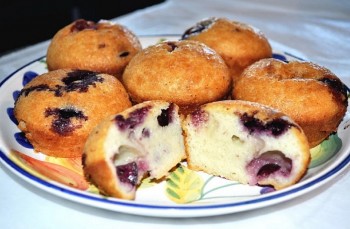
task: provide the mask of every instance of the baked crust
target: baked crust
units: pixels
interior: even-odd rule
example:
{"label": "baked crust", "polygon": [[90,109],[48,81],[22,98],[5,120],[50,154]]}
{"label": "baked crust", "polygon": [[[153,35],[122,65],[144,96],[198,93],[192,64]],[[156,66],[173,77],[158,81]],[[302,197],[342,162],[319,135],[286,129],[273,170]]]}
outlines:
{"label": "baked crust", "polygon": [[68,69],[61,69],[46,73],[36,77],[23,88],[20,95],[15,103],[14,114],[18,122],[19,129],[24,132],[26,137],[33,146],[35,151],[41,152],[50,156],[63,157],[77,157],[81,156],[84,144],[90,131],[104,118],[109,115],[117,113],[131,106],[131,103],[124,87],[114,76],[105,74],[99,74],[87,71],[80,71]]}
{"label": "baked crust", "polygon": [[120,78],[126,66],[136,53],[140,51],[142,48],[138,38],[132,32],[122,25],[117,24],[113,24],[107,21],[101,21],[97,23],[80,19],[66,26],[58,31],[54,36],[51,41],[47,51],[47,55],[46,59],[49,70],[53,70],[65,68],[81,69],[110,74]]}
{"label": "baked crust", "polygon": [[134,102],[138,103],[149,100],[163,100],[176,103],[180,108],[181,113],[189,113],[193,108],[205,103],[222,99],[227,97],[231,88],[231,79],[229,75],[229,71],[222,58],[214,51],[205,45],[195,41],[170,41],[161,43],[149,47],[140,52],[133,58],[127,67],[123,75],[122,81],[131,97]]}
{"label": "baked crust", "polygon": [[337,129],[346,112],[348,102],[345,88],[341,81],[332,72],[325,68],[309,62],[294,61],[287,63],[273,59],[264,59],[252,65],[245,70],[235,85],[231,96],[235,99],[251,101],[261,103],[277,109],[288,115],[302,127],[309,141],[311,147],[318,145],[332,133],[337,131]]}
{"label": "baked crust", "polygon": [[234,83],[244,69],[251,64],[261,59],[272,57],[272,49],[268,40],[262,32],[255,28],[247,24],[236,21],[232,21],[226,18],[217,18],[213,17],[213,18],[206,19],[199,22],[194,26],[188,29],[182,36],[183,39],[194,40],[204,43],[221,55],[230,70],[230,72]]}

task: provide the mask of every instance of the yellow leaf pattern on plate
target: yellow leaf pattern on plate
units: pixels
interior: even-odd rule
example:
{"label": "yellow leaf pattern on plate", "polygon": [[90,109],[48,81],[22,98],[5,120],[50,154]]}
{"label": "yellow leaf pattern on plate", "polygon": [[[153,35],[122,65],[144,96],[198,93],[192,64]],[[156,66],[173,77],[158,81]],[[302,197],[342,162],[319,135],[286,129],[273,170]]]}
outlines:
{"label": "yellow leaf pattern on plate", "polygon": [[167,197],[176,203],[188,203],[197,200],[201,197],[201,192],[204,183],[202,178],[195,172],[183,166],[179,166],[175,171],[171,172],[166,181],[166,193]]}
{"label": "yellow leaf pattern on plate", "polygon": [[158,183],[149,177],[148,177],[144,179],[143,179],[139,187],[139,189],[147,188],[155,186],[155,185]]}

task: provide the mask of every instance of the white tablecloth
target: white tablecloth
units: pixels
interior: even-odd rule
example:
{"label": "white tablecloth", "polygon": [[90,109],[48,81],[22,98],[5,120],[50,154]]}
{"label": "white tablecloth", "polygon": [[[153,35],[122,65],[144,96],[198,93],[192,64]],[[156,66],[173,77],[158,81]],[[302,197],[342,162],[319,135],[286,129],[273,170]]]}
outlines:
{"label": "white tablecloth", "polygon": [[[322,186],[315,191],[292,200],[265,208],[239,213],[212,217],[188,219],[176,219],[154,218],[128,215],[85,206],[54,196],[31,185],[14,175],[0,163],[0,228],[153,228],[176,228],[188,226],[204,228],[222,227],[231,228],[350,228],[349,218],[350,214],[350,176],[348,168],[333,180]],[[340,77],[346,84],[350,86],[350,1],[344,0],[321,0],[309,1],[301,0],[291,1],[269,0],[253,0],[249,1],[239,0],[169,0],[164,3],[114,19],[115,21],[124,25],[139,35],[182,34],[185,29],[202,19],[213,16],[224,17],[248,23],[262,30],[271,41],[274,47],[294,54],[324,66],[328,68]],[[44,55],[49,41],[45,41],[36,45],[16,51],[0,58],[0,80],[30,61]]]}

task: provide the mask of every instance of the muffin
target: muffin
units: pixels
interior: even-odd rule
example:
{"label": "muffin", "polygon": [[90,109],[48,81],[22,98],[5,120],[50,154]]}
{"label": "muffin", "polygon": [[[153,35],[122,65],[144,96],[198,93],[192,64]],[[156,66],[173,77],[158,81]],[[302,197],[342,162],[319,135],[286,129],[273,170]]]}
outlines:
{"label": "muffin", "polygon": [[142,47],[137,37],[129,30],[124,26],[106,21],[101,21],[97,23],[91,21],[87,21],[83,19],[79,19],[61,29],[56,33],[51,41],[47,51],[47,55],[46,59],[49,70],[53,70],[65,68],[88,70],[98,72],[110,74],[120,78],[126,66],[136,53],[140,51]]}
{"label": "muffin", "polygon": [[302,127],[308,139],[310,146],[314,147],[320,143],[332,133],[336,131],[346,112],[348,103],[346,88],[339,78],[329,70],[321,66],[308,62],[294,61],[287,63],[273,59],[266,59],[255,63],[246,69],[236,83],[232,94],[232,98],[240,100],[246,100],[261,103],[272,107],[281,111],[289,116]]}
{"label": "muffin", "polygon": [[91,71],[81,70],[61,69],[46,73],[36,77],[26,85],[21,91],[19,96],[15,102],[14,115],[18,122],[19,129],[24,132],[25,136],[33,146],[35,151],[43,153],[50,156],[61,157],[81,157],[85,142],[91,130],[104,118],[108,116],[122,111],[132,105],[124,87],[114,76],[106,74],[99,74]]}
{"label": "muffin", "polygon": [[149,176],[155,179],[159,179],[163,177],[184,158],[185,154],[181,125],[177,105],[163,101],[149,101],[134,106],[118,114],[108,118],[101,122],[91,133],[85,145],[83,157],[83,165],[84,173],[88,180],[97,186],[101,193],[105,195],[125,199],[134,199],[137,186],[144,177]]}
{"label": "muffin", "polygon": [[201,43],[194,41],[168,41],[153,45],[148,47],[140,52],[131,60],[122,77],[122,81],[128,92],[133,102],[138,103],[149,100],[163,100],[175,103],[180,107],[180,113],[184,114],[188,113],[196,107],[202,104],[226,98],[230,93],[232,81],[227,67],[222,58],[213,50]]}
{"label": "muffin", "polygon": [[272,50],[268,40],[261,31],[246,24],[224,18],[217,18],[213,17],[211,18],[202,20],[192,27],[186,30],[182,36],[182,39],[199,41],[207,45],[218,53],[225,61],[230,70],[230,73],[234,83],[241,73],[246,67],[260,59],[272,57]]}
{"label": "muffin", "polygon": [[302,130],[294,121],[282,113],[260,104],[244,101],[237,101],[228,100],[206,104],[187,116],[183,124],[188,165],[190,169],[201,171],[245,184],[254,185],[267,185],[272,186],[276,189],[280,189],[285,188],[299,181],[305,173],[308,167],[310,160],[310,152],[307,139]]}

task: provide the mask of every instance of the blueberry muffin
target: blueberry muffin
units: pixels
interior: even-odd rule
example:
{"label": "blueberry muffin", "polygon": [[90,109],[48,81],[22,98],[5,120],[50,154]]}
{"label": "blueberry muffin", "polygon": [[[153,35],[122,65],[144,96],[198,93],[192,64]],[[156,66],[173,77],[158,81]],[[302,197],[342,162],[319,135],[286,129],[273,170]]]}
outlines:
{"label": "blueberry muffin", "polygon": [[180,107],[180,113],[184,114],[188,113],[196,107],[205,103],[225,99],[230,93],[232,81],[227,66],[221,57],[213,50],[201,43],[194,41],[168,41],[153,45],[148,47],[140,52],[131,60],[122,77],[122,81],[128,92],[133,102],[138,103],[150,100],[163,100],[175,103]]}
{"label": "blueberry muffin", "polygon": [[132,105],[124,87],[114,76],[105,74],[99,74],[91,71],[81,70],[60,69],[43,74],[35,78],[22,89],[19,96],[15,102],[14,114],[18,122],[19,129],[24,132],[25,136],[33,146],[35,151],[43,153],[50,156],[61,157],[79,157],[82,155],[83,147],[90,131],[104,118],[108,116],[122,111]]}
{"label": "blueberry muffin", "polygon": [[231,100],[208,103],[187,116],[183,124],[188,165],[190,169],[201,171],[228,179],[251,185],[270,185],[277,189],[285,188],[299,181],[303,176],[307,170],[310,160],[310,152],[307,139],[302,130],[297,124],[284,114],[260,104],[245,101]]}
{"label": "blueberry muffin", "polygon": [[272,57],[272,49],[265,35],[260,31],[246,24],[224,18],[216,18],[211,18],[202,20],[192,27],[186,30],[182,36],[182,39],[200,41],[216,51],[224,59],[230,70],[230,72],[234,83],[245,68],[256,61],[265,58]]}
{"label": "blueberry muffin", "polygon": [[53,70],[65,68],[88,70],[98,72],[110,74],[119,78],[122,74],[126,66],[136,53],[141,50],[141,45],[137,37],[129,30],[124,26],[106,21],[101,21],[97,23],[91,21],[87,21],[83,19],[79,19],[59,30],[53,37],[47,51],[47,62],[49,70]]}
{"label": "blueberry muffin", "polygon": [[246,100],[261,103],[272,107],[281,111],[289,116],[302,127],[307,137],[311,147],[315,147],[330,135],[336,131],[346,112],[348,104],[348,100],[346,87],[337,76],[327,69],[314,63],[306,62],[294,61],[287,63],[273,59],[266,59],[257,62],[246,69],[236,83],[232,95],[233,99]]}
{"label": "blueberry muffin", "polygon": [[184,158],[185,154],[181,125],[177,105],[163,101],[149,101],[134,106],[101,122],[91,133],[85,145],[83,157],[83,167],[86,178],[97,186],[101,193],[106,195],[124,199],[134,199],[137,186],[144,177],[149,176],[155,179],[159,179],[163,177]]}

